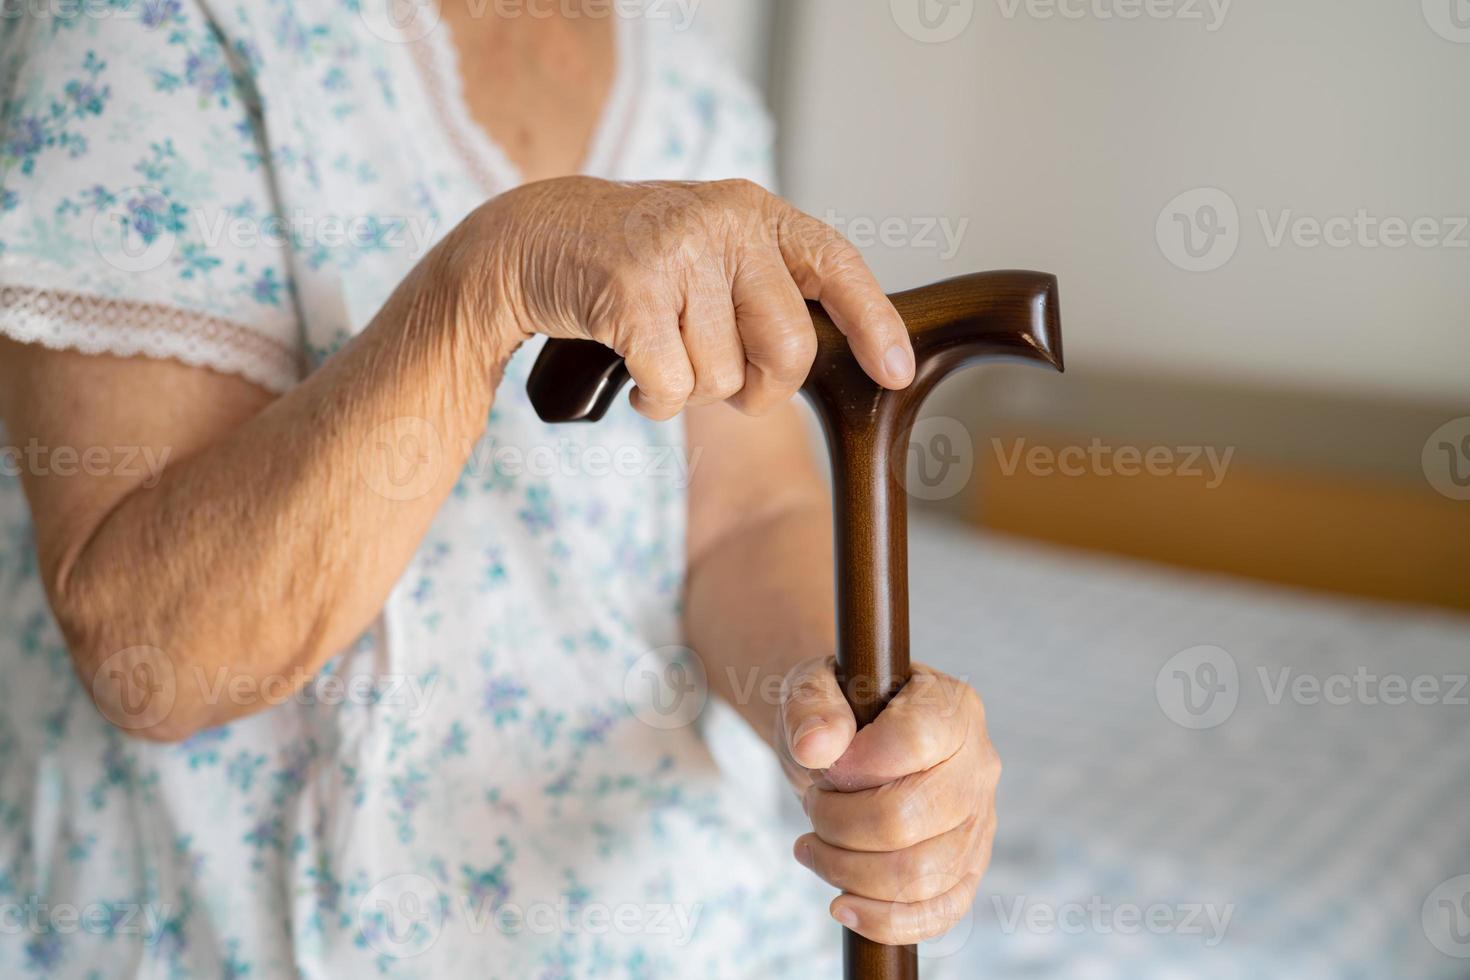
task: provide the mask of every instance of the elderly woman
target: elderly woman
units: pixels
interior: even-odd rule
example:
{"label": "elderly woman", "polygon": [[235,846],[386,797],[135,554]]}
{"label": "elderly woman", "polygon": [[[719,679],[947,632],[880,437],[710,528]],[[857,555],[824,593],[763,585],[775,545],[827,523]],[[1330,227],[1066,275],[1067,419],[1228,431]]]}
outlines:
{"label": "elderly woman", "polygon": [[[754,96],[674,22],[606,3],[428,5],[399,20],[361,4],[303,0],[232,4],[117,1],[4,20],[5,112],[0,261],[0,396],[8,452],[0,489],[0,899],[23,926],[0,934],[0,971],[7,976],[808,976],[834,948],[812,889],[837,887],[829,915],[879,943],[912,942],[941,932],[967,911],[990,852],[997,765],[978,698],[960,682],[923,669],[873,726],[858,733],[836,683],[826,494],[791,401],[815,354],[803,297],[824,304],[873,378],[889,388],[909,384],[915,364],[902,323],[852,246],[769,193],[769,126]],[[603,425],[566,430],[541,425],[524,397],[526,368],[544,337],[593,338],[626,356],[637,390]],[[713,752],[702,678],[775,751],[799,792],[813,829],[790,845],[730,746]]]}

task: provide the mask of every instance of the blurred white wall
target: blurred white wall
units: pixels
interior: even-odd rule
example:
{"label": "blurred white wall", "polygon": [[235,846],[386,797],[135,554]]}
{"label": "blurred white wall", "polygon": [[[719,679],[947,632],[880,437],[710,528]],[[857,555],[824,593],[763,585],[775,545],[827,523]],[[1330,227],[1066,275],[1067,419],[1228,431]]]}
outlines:
{"label": "blurred white wall", "polygon": [[[1070,366],[1131,369],[1461,400],[1470,397],[1470,73],[1470,2],[1456,0],[781,0],[774,14],[775,100],[784,130],[784,191],[801,205],[856,232],[886,285],[897,288],[977,269],[1027,266],[1060,274]],[[1314,221],[1348,245],[1311,244]],[[1388,225],[1343,226],[1359,214]],[[1390,245],[1416,230],[1421,244]],[[943,44],[915,39],[953,33]],[[1185,250],[1186,227],[1200,256]]]}

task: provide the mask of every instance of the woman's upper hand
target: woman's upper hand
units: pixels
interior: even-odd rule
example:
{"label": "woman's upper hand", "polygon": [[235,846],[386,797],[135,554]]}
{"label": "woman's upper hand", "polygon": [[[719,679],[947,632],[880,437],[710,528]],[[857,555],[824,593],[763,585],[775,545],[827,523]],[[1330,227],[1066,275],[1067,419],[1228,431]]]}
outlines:
{"label": "woman's upper hand", "polygon": [[699,183],[618,183],[574,176],[527,185],[491,200],[458,230],[469,238],[457,252],[469,262],[468,282],[480,284],[486,319],[519,341],[533,334],[596,340],[623,356],[635,385],[633,406],[649,418],[667,419],[687,407],[725,400],[747,414],[762,414],[791,397],[806,379],[818,345],[804,300],[819,301],[848,339],[858,361],[875,381],[892,389],[906,386],[914,375],[914,358],[906,328],[856,249],[834,230],[746,180]]}
{"label": "woman's upper hand", "polygon": [[814,830],[795,841],[796,859],[843,893],[832,902],[831,915],[849,928],[881,944],[912,944],[944,933],[970,909],[979,880],[989,864],[996,819],[994,799],[1001,766],[987,733],[984,709],[974,689],[959,680],[916,664],[911,679],[872,723],[859,732],[835,675],[832,658],[798,663],[784,679],[776,742],[788,774],[800,791]]}

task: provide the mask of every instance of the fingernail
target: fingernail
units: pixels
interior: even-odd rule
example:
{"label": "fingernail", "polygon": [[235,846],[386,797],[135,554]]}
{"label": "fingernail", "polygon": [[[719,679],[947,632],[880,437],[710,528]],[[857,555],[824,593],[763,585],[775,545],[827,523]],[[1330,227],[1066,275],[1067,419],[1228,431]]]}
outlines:
{"label": "fingernail", "polygon": [[813,861],[811,848],[809,844],[802,844],[796,851],[795,856],[799,863],[810,870],[813,866]]}
{"label": "fingernail", "polygon": [[855,928],[858,921],[858,916],[850,907],[842,906],[837,909],[834,914],[834,918],[841,924],[850,929]]}
{"label": "fingernail", "polygon": [[884,369],[890,379],[896,382],[906,382],[912,377],[915,367],[912,353],[905,347],[901,345],[895,345],[886,352],[883,361]]}

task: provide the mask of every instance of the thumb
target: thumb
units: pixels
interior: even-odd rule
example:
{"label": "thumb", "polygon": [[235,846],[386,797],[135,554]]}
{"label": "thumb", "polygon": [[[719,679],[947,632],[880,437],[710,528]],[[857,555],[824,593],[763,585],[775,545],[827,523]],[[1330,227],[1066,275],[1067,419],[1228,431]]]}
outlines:
{"label": "thumb", "polygon": [[798,766],[811,771],[828,768],[847,750],[857,731],[856,721],[837,681],[834,658],[820,658],[802,662],[789,671],[782,685],[781,721],[783,749],[788,758]]}
{"label": "thumb", "polygon": [[915,377],[915,357],[906,324],[884,292],[856,247],[828,225],[789,206],[783,206],[778,227],[782,257],[805,299],[818,301],[847,340],[853,354],[868,375],[883,386],[895,390],[907,387]]}

